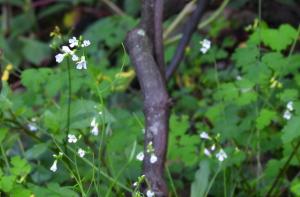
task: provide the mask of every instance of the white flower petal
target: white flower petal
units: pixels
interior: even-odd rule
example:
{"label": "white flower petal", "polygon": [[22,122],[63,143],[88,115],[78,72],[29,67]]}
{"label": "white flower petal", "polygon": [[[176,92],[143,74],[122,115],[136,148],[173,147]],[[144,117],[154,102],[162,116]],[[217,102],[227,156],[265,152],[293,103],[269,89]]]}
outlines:
{"label": "white flower petal", "polygon": [[83,69],[87,69],[87,64],[85,60],[85,56],[81,56],[81,60],[76,63],[77,64],[76,69],[80,69],[79,70]]}
{"label": "white flower petal", "polygon": [[283,115],[283,118],[287,120],[290,120],[292,116],[291,112],[288,110],[286,110]]}
{"label": "white flower petal", "polygon": [[147,197],[154,197],[155,195],[155,194],[152,190],[148,190],[146,193]]}
{"label": "white flower petal", "polygon": [[150,163],[152,163],[153,164],[154,162],[155,164],[158,159],[156,155],[155,154],[151,154],[150,159]]}
{"label": "white flower petal", "polygon": [[293,111],[294,110],[293,106],[293,102],[291,101],[289,101],[286,106],[289,111]]}
{"label": "white flower petal", "polygon": [[76,143],[77,141],[77,140],[76,136],[72,134],[68,134],[68,142],[71,143]]}
{"label": "white flower petal", "polygon": [[225,160],[227,158],[227,154],[225,153],[223,149],[219,149],[221,150],[216,154],[217,159],[221,162]]}
{"label": "white flower petal", "polygon": [[73,37],[70,39],[69,40],[70,45],[68,45],[72,48],[76,46],[78,46],[78,42],[79,42],[76,37]]}
{"label": "white flower petal", "polygon": [[65,55],[64,54],[60,54],[60,53],[56,55],[55,58],[57,63],[61,63],[63,60]]}
{"label": "white flower petal", "polygon": [[51,167],[50,168],[50,169],[52,172],[56,172],[57,170],[57,160],[55,160]]}
{"label": "white flower petal", "polygon": [[79,59],[79,57],[77,55],[73,54],[72,57],[73,62],[74,61],[78,61]]}
{"label": "white flower petal", "polygon": [[68,46],[62,46],[62,51],[66,54],[71,54],[72,52]]}
{"label": "white flower petal", "polygon": [[204,131],[200,134],[200,138],[205,139],[211,139],[209,135]]}
{"label": "white flower petal", "polygon": [[211,152],[206,148],[204,150],[204,154],[207,156],[211,156]]}
{"label": "white flower petal", "polygon": [[85,151],[83,149],[79,148],[78,151],[78,153],[81,158],[84,157],[85,153]]}
{"label": "white flower petal", "polygon": [[97,136],[99,133],[98,125],[95,125],[92,129],[91,131],[92,135]]}
{"label": "white flower petal", "polygon": [[136,159],[140,161],[143,161],[144,159],[144,154],[145,153],[141,152],[137,154]]}
{"label": "white flower petal", "polygon": [[82,45],[80,46],[85,47],[86,47],[90,45],[92,43],[88,40],[84,40]]}

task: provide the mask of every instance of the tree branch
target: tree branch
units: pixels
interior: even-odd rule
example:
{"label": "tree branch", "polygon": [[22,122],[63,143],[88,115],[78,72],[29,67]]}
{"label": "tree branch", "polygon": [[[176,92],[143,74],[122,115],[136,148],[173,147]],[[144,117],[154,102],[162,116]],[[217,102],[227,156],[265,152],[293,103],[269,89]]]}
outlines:
{"label": "tree branch", "polygon": [[175,53],[170,64],[167,69],[166,76],[167,80],[169,80],[172,75],[175,71],[180,63],[183,57],[185,48],[189,42],[191,37],[193,33],[197,28],[197,25],[203,14],[205,9],[208,2],[208,0],[198,0],[196,9],[193,13],[190,20],[188,22],[185,26],[183,36],[179,43]]}
{"label": "tree branch", "polygon": [[154,11],[155,9],[154,16],[154,53],[157,64],[161,72],[161,74],[164,78],[165,73],[164,62],[164,56],[163,37],[163,27],[162,23],[163,19],[163,9],[164,5],[163,0],[155,0]]}
{"label": "tree branch", "polygon": [[[165,80],[162,76],[160,71],[152,54],[152,45],[149,39],[143,29],[137,28],[128,33],[125,44],[130,56],[130,58],[133,64],[142,90],[144,101],[144,110],[146,126],[144,145],[145,151],[144,168],[144,172],[151,186],[151,190],[155,192],[155,196],[160,197],[167,196],[167,187],[163,177],[164,165],[166,155],[168,132],[169,108],[169,97],[166,88]],[[150,163],[150,155],[146,152],[147,146],[151,141],[153,144],[154,152],[158,159],[155,163]]]}

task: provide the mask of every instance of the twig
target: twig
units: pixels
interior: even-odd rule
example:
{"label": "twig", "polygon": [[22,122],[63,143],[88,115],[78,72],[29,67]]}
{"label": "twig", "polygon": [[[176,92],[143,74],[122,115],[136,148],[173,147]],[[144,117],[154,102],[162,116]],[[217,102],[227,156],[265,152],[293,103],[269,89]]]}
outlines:
{"label": "twig", "polygon": [[100,0],[105,4],[116,14],[122,16],[126,16],[126,14],[115,4],[111,1],[109,0]]}
{"label": "twig", "polygon": [[299,141],[288,158],[283,167],[277,175],[273,183],[272,184],[271,188],[269,190],[266,195],[266,197],[270,197],[277,184],[283,175],[284,173],[287,169],[291,161],[294,156],[298,151],[298,150],[300,147],[300,141]]}
{"label": "twig", "polygon": [[189,2],[183,9],[175,19],[165,31],[164,30],[163,38],[166,39],[173,30],[174,32],[174,28],[175,30],[176,28],[185,17],[191,13],[192,13],[193,9],[195,5],[195,0],[194,0],[190,2]]}
{"label": "twig", "polygon": [[177,68],[181,61],[183,57],[185,48],[189,41],[194,31],[196,30],[197,26],[197,25],[203,14],[205,9],[208,2],[208,0],[198,0],[196,9],[192,15],[190,20],[189,21],[185,26],[183,36],[179,43],[175,53],[170,64],[167,69],[166,76],[167,80],[170,79],[170,78]]}

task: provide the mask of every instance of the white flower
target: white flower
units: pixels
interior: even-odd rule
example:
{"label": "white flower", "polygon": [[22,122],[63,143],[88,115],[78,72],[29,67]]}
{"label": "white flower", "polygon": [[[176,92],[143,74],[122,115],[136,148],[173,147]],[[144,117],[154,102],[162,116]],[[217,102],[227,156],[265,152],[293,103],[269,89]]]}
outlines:
{"label": "white flower", "polygon": [[73,50],[72,52],[68,46],[62,46],[62,51],[66,54],[73,54]]}
{"label": "white flower", "polygon": [[150,163],[152,163],[152,164],[156,162],[158,159],[156,155],[155,154],[151,154],[150,159]]}
{"label": "white flower", "polygon": [[138,183],[136,181],[135,183],[134,181],[133,186],[136,187]]}
{"label": "white flower", "polygon": [[57,160],[55,160],[51,167],[50,168],[50,169],[52,172],[56,172],[57,170]]}
{"label": "white flower", "polygon": [[211,46],[211,42],[207,39],[205,39],[199,43],[203,46],[200,48],[200,51],[204,54],[209,50]]}
{"label": "white flower", "polygon": [[236,75],[236,80],[240,81],[241,79],[242,81],[242,78],[239,74],[237,77]]}
{"label": "white flower", "polygon": [[283,118],[287,120],[290,120],[292,116],[291,112],[288,110],[286,110],[283,115]]}
{"label": "white flower", "polygon": [[27,125],[30,131],[37,131],[38,129],[34,123],[30,123]]}
{"label": "white flower", "polygon": [[98,125],[96,121],[96,120],[95,116],[92,120],[90,125],[92,126],[90,127],[94,127]]}
{"label": "white flower", "polygon": [[68,134],[68,142],[71,143],[76,143],[77,141],[77,140],[76,136],[72,134]]}
{"label": "white flower", "polygon": [[225,153],[223,149],[219,149],[221,150],[216,154],[216,158],[221,162],[225,160],[227,158],[227,154]]}
{"label": "white flower", "polygon": [[291,101],[289,101],[286,106],[289,111],[293,111],[294,110],[293,106],[293,102]]}
{"label": "white flower", "polygon": [[148,197],[154,197],[155,195],[153,191],[151,190],[147,190],[146,194],[147,196]]}
{"label": "white flower", "polygon": [[200,138],[205,139],[211,139],[209,135],[204,131],[200,134]]}
{"label": "white flower", "polygon": [[55,58],[57,63],[61,63],[63,60],[65,56],[66,55],[60,53],[56,55]]}
{"label": "white flower", "polygon": [[84,40],[82,45],[80,46],[85,47],[86,47],[90,45],[91,44],[89,40]]}
{"label": "white flower", "polygon": [[72,48],[76,46],[78,46],[78,42],[80,42],[75,38],[77,37],[73,37],[70,39],[69,40],[70,45],[68,45]]}
{"label": "white flower", "polygon": [[211,151],[214,151],[215,149],[215,145],[214,143],[211,147]]}
{"label": "white flower", "polygon": [[85,56],[81,56],[81,57],[80,61],[77,62],[76,65],[77,63],[76,69],[80,69],[79,70],[83,69],[87,69],[87,64],[85,58]]}
{"label": "white flower", "polygon": [[211,156],[211,152],[206,148],[204,150],[204,154],[207,156]]}
{"label": "white flower", "polygon": [[74,61],[78,61],[79,59],[79,57],[77,55],[73,54],[72,57],[73,62]]}
{"label": "white flower", "polygon": [[91,134],[95,136],[97,136],[99,134],[99,130],[97,125],[93,127],[92,126]]}
{"label": "white flower", "polygon": [[85,153],[85,151],[83,149],[79,148],[78,151],[78,153],[81,158],[84,157]]}
{"label": "white flower", "polygon": [[137,154],[136,159],[140,161],[143,161],[144,159],[144,154],[145,153],[141,152]]}

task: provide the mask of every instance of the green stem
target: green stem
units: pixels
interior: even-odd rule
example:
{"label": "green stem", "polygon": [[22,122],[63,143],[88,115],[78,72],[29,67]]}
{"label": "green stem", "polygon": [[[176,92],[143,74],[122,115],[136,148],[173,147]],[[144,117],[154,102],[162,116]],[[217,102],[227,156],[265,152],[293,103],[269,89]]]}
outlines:
{"label": "green stem", "polygon": [[67,61],[68,77],[68,98],[67,119],[67,130],[66,134],[65,143],[64,143],[66,154],[67,152],[67,142],[68,136],[70,132],[70,122],[71,106],[71,93],[72,89],[71,76],[70,59],[71,58],[67,57]]}

